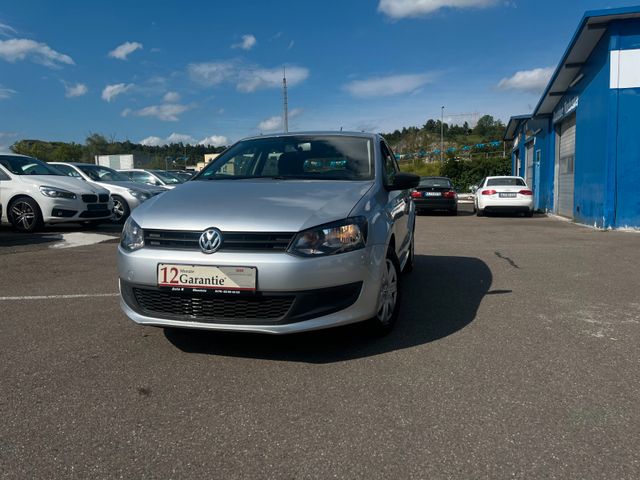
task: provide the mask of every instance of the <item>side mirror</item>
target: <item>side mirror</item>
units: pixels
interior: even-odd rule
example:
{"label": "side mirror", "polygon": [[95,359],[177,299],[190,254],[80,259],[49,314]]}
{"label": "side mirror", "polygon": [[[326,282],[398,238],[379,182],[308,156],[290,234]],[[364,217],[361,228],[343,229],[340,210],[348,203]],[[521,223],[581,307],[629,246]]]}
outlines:
{"label": "side mirror", "polygon": [[420,177],[417,175],[409,173],[399,172],[395,174],[392,184],[385,188],[390,191],[403,190],[408,190],[417,187],[420,181]]}

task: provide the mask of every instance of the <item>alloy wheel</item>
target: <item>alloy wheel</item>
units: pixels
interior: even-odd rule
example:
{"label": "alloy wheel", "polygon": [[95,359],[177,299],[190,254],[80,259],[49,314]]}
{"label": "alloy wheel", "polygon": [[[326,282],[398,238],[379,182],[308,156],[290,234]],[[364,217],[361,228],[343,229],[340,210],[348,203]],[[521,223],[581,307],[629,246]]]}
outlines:
{"label": "alloy wheel", "polygon": [[395,265],[391,259],[389,257],[385,261],[385,268],[383,272],[382,284],[379,296],[378,309],[377,316],[380,322],[384,325],[389,323],[393,317],[397,301],[398,287],[398,276]]}
{"label": "alloy wheel", "polygon": [[29,203],[24,201],[16,201],[11,207],[11,213],[13,218],[16,225],[27,231],[32,230],[37,220],[37,214]]}

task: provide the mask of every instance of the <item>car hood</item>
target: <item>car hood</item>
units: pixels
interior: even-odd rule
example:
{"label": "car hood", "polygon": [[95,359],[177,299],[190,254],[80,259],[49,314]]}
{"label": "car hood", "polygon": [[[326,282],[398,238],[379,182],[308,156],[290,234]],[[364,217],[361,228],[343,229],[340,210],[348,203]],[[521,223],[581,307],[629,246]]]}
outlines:
{"label": "car hood", "polygon": [[151,229],[200,231],[210,227],[215,227],[223,231],[245,232],[249,231],[294,232],[347,217],[358,202],[373,185],[373,181],[361,182],[247,179],[245,180],[193,181],[184,183],[179,188],[153,198],[134,211],[133,218],[143,228]]}
{"label": "car hood", "polygon": [[100,194],[109,193],[108,190],[98,186],[90,185],[82,180],[65,176],[51,175],[21,175],[16,176],[21,182],[35,187],[46,186],[55,187],[67,190],[77,194]]}

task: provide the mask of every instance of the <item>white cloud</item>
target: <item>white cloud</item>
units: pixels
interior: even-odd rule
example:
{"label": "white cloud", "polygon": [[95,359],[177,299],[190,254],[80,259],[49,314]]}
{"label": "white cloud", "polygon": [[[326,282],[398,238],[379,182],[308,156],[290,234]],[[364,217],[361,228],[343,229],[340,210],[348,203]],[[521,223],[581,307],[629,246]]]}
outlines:
{"label": "white cloud", "polygon": [[70,98],[79,97],[84,95],[88,92],[88,88],[85,84],[81,83],[77,83],[74,85],[70,84],[64,83],[65,89],[65,97]]}
{"label": "white cloud", "polygon": [[0,100],[7,99],[14,95],[14,94],[18,92],[12,89],[3,87],[0,84]]}
{"label": "white cloud", "polygon": [[18,134],[13,132],[0,132],[0,151],[8,151],[10,146],[14,143],[14,141],[18,136]]}
{"label": "white cloud", "polygon": [[75,65],[73,59],[69,56],[58,52],[52,49],[46,44],[27,39],[10,39],[5,41],[0,40],[0,58],[10,62],[14,62],[18,60],[24,60],[28,58],[33,62],[44,65],[48,67],[58,67],[62,64]]}
{"label": "white cloud", "polygon": [[294,40],[291,40],[288,45],[287,50],[290,50],[295,44]]}
{"label": "white cloud", "polygon": [[119,84],[108,85],[103,89],[101,97],[104,101],[111,102],[117,96],[127,92],[133,88],[134,84],[119,83]]}
{"label": "white cloud", "polygon": [[421,74],[407,74],[395,75],[384,77],[375,77],[363,80],[357,80],[350,82],[344,86],[345,90],[354,96],[359,97],[389,96],[410,93],[415,91],[434,80],[434,75],[429,73],[423,73]]}
{"label": "white cloud", "polygon": [[227,145],[228,141],[227,137],[218,135],[211,135],[198,142],[197,142],[193,136],[185,134],[175,133],[175,132],[164,138],[157,136],[149,136],[139,142],[140,144],[148,146],[161,146],[176,143],[180,143],[192,145],[217,146]]}
{"label": "white cloud", "polygon": [[[277,88],[281,86],[283,71],[281,67],[269,68],[244,64],[239,61],[223,61],[194,64],[190,64],[188,68],[192,80],[202,85],[211,87],[226,83],[231,83],[235,85],[237,90],[244,93],[250,93],[260,89]],[[308,78],[310,72],[307,68],[295,66],[288,66],[286,72],[288,86],[295,86]]]}
{"label": "white cloud", "polygon": [[176,143],[191,144],[195,143],[195,138],[189,135],[176,133],[173,133],[166,138],[166,143],[170,144],[172,143]]}
{"label": "white cloud", "polygon": [[[239,71],[238,81],[236,87],[238,91],[245,93],[250,93],[260,89],[275,88],[280,88],[283,76],[283,70],[278,67],[270,69],[264,68],[246,68]],[[306,67],[287,67],[286,75],[288,86],[294,86],[302,82],[308,78],[310,72]]]}
{"label": "white cloud", "polygon": [[[258,130],[264,132],[269,132],[284,128],[283,123],[283,117],[279,115],[267,118],[258,124]],[[296,117],[300,115],[304,111],[301,109],[294,109],[288,112],[288,116],[289,120]]]}
{"label": "white cloud", "polygon": [[139,117],[153,117],[163,121],[178,121],[181,114],[191,109],[193,107],[188,105],[166,103],[168,104],[155,105],[149,106],[138,110],[126,109],[122,112],[122,116],[127,116],[131,115]]}
{"label": "white cloud", "polygon": [[0,35],[5,36],[17,35],[17,31],[14,28],[7,24],[1,23],[0,24]]}
{"label": "white cloud", "polygon": [[241,42],[233,44],[231,48],[239,48],[245,50],[249,50],[255,46],[256,42],[256,37],[251,34],[247,34],[242,36],[242,38]]}
{"label": "white cloud", "polygon": [[550,67],[545,68],[538,68],[530,70],[518,71],[513,76],[504,78],[498,83],[497,87],[502,90],[520,90],[535,93],[540,93],[547,85],[553,73],[554,69]]}
{"label": "white cloud", "polygon": [[135,51],[144,48],[142,44],[138,42],[125,42],[117,47],[113,50],[108,53],[108,56],[114,58],[122,60],[126,60],[128,56]]}
{"label": "white cloud", "polygon": [[163,101],[166,103],[174,103],[178,102],[181,98],[180,94],[177,94],[179,93],[172,91],[168,91],[163,97]]}
{"label": "white cloud", "polygon": [[139,142],[141,145],[150,146],[161,146],[166,144],[166,142],[160,137],[154,136],[150,136],[143,139]]}
{"label": "white cloud", "polygon": [[430,14],[442,8],[479,8],[486,7],[498,4],[500,0],[379,0],[378,10],[390,17],[396,19],[422,16]]}
{"label": "white cloud", "polygon": [[224,146],[230,144],[226,136],[218,135],[212,135],[203,139],[198,143],[199,145],[219,147],[220,146]]}
{"label": "white cloud", "polygon": [[273,131],[283,127],[283,120],[282,116],[272,116],[260,122],[258,126],[258,130],[263,131]]}

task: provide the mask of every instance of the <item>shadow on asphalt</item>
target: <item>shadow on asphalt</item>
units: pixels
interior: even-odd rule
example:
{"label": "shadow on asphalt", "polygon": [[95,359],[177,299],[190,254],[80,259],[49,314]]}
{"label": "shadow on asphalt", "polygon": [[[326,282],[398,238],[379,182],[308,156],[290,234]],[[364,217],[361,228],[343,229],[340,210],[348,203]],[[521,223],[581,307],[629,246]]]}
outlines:
{"label": "shadow on asphalt", "polygon": [[488,266],[478,258],[416,255],[414,271],[403,277],[403,299],[399,319],[393,332],[385,337],[379,338],[371,335],[364,323],[320,331],[281,336],[255,334],[169,329],[164,330],[165,336],[171,343],[184,352],[227,356],[313,363],[330,363],[366,357],[426,344],[454,334],[464,328],[474,320],[480,303],[491,287],[492,275]]}

